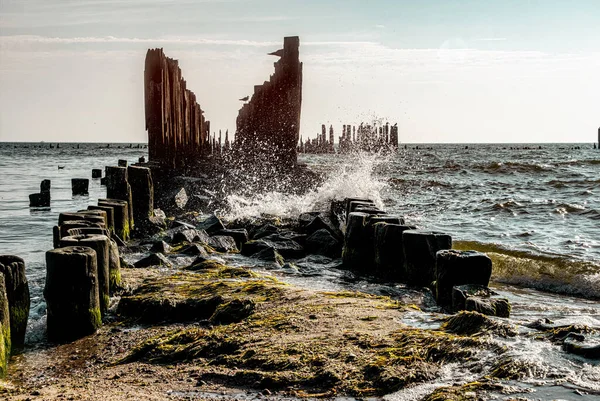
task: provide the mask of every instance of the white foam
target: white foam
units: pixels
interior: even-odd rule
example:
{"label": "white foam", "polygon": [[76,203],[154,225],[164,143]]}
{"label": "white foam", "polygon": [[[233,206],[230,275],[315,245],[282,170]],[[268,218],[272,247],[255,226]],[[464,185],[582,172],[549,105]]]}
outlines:
{"label": "white foam", "polygon": [[333,200],[340,200],[351,197],[371,198],[379,208],[384,206],[380,195],[382,190],[387,184],[382,180],[376,178],[374,174],[375,168],[383,163],[388,162],[388,158],[380,154],[366,153],[360,152],[344,158],[344,163],[335,166],[333,170],[328,172],[324,182],[317,188],[302,195],[297,195],[279,192],[270,192],[262,194],[256,194],[251,197],[235,194],[227,196],[228,210],[223,216],[227,219],[250,218],[265,215],[274,215],[284,218],[297,217],[300,213],[317,210],[329,210],[329,203]]}

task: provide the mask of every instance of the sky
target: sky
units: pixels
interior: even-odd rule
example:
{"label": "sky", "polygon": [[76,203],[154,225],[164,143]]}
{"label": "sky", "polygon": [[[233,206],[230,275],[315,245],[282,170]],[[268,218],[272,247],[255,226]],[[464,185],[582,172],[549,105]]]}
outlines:
{"label": "sky", "polygon": [[304,75],[301,135],[314,138],[324,122],[340,135],[342,125],[373,121],[398,123],[401,143],[551,142],[595,142],[600,116],[600,0],[422,0],[416,1],[396,0],[154,0],[0,0],[0,141],[145,142],[143,82],[144,60],[147,48],[162,47],[167,56],[178,59],[189,88],[194,91],[213,129],[235,131],[235,120],[243,98],[272,74],[274,58],[267,53],[281,48],[284,36],[300,35],[300,54]]}

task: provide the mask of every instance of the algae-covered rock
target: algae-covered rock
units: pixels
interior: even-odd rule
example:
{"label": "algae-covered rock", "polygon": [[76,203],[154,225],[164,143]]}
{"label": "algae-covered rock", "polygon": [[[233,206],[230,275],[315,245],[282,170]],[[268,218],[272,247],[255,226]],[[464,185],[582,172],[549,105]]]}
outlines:
{"label": "algae-covered rock", "polygon": [[280,267],[284,265],[285,261],[283,257],[272,247],[268,247],[250,256],[251,258],[260,260],[265,261],[272,262]]}
{"label": "algae-covered rock", "polygon": [[9,360],[11,352],[11,335],[10,324],[9,303],[5,283],[5,277],[3,273],[0,273],[0,378],[4,378],[6,376],[8,360]]}
{"label": "algae-covered rock", "polygon": [[234,238],[230,236],[217,235],[209,238],[208,245],[210,246],[218,252],[237,252],[238,248],[236,242]]}
{"label": "algae-covered rock", "polygon": [[508,300],[503,298],[486,298],[473,296],[468,298],[465,303],[465,310],[478,312],[486,315],[507,318],[510,316],[511,306]]}
{"label": "algae-covered rock", "polygon": [[0,274],[4,274],[6,290],[8,301],[10,317],[10,322],[11,340],[13,349],[21,348],[24,344],[26,330],[30,307],[30,297],[29,286],[25,271],[25,264],[22,258],[10,255],[0,255]]}
{"label": "algae-covered rock", "polygon": [[155,242],[152,246],[149,251],[153,253],[160,253],[164,254],[172,252],[171,251],[171,246],[164,241],[160,240],[160,241]]}
{"label": "algae-covered rock", "polygon": [[187,255],[194,256],[198,256],[206,258],[208,258],[208,252],[204,246],[200,244],[196,243],[193,243],[181,249],[181,253]]}
{"label": "algae-covered rock", "polygon": [[221,221],[217,216],[213,214],[209,217],[197,225],[196,229],[203,230],[209,234],[211,234],[221,230],[225,230],[225,227]]}
{"label": "algae-covered rock", "polygon": [[443,330],[460,335],[472,335],[486,333],[493,333],[505,337],[511,337],[517,335],[517,332],[515,327],[509,324],[495,320],[481,313],[473,311],[462,311],[448,318],[442,326]]}
{"label": "algae-covered rock", "polygon": [[150,255],[135,262],[133,266],[137,268],[143,268],[153,266],[162,266],[170,268],[172,267],[172,263],[161,253],[156,253]]}
{"label": "algae-covered rock", "polygon": [[239,322],[251,315],[255,309],[255,305],[254,301],[247,299],[242,300],[238,299],[234,299],[230,301],[219,305],[216,309],[214,313],[210,318],[210,322],[214,324],[227,324]]}

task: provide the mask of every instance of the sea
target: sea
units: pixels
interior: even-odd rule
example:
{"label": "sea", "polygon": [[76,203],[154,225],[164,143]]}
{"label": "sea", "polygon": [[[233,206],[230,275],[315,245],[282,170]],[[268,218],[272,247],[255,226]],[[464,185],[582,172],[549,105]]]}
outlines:
{"label": "sea", "polygon": [[[589,143],[538,144],[402,144],[395,153],[299,154],[299,161],[323,175],[324,181],[302,195],[283,193],[227,194],[227,206],[216,213],[225,219],[268,215],[291,219],[303,212],[327,209],[331,200],[349,197],[368,197],[391,214],[403,216],[407,224],[450,234],[455,248],[485,251],[494,261],[491,287],[512,302],[513,310],[509,322],[519,327],[520,336],[509,339],[498,339],[508,350],[510,356],[527,367],[526,373],[512,383],[512,394],[497,394],[497,399],[520,398],[534,400],[600,400],[600,361],[567,354],[558,345],[537,339],[528,325],[540,319],[547,319],[558,325],[581,324],[600,330],[600,152]],[[45,306],[42,293],[45,279],[45,252],[52,248],[52,230],[60,212],[84,209],[107,193],[98,179],[91,179],[91,169],[117,164],[119,158],[133,163],[148,155],[144,144],[68,143],[6,143],[0,143],[0,254],[15,254],[25,259],[32,297],[27,345],[33,347],[44,338]],[[293,283],[319,289],[351,289],[402,297],[411,291],[401,285],[354,277],[339,268],[339,260],[321,266],[308,259],[299,262],[296,268],[274,273]],[[436,380],[411,387],[385,397],[390,400],[416,400],[442,385],[458,384],[476,380],[498,363],[497,356],[482,350],[479,360],[480,368],[448,365]],[[440,311],[433,307],[405,315],[401,323],[424,328],[434,328],[439,325]],[[30,208],[28,194],[38,192],[42,179],[51,179],[51,208]],[[71,178],[90,178],[89,196],[75,196],[71,194]],[[234,263],[252,264],[237,255]],[[591,344],[600,344],[600,337],[591,336]]]}

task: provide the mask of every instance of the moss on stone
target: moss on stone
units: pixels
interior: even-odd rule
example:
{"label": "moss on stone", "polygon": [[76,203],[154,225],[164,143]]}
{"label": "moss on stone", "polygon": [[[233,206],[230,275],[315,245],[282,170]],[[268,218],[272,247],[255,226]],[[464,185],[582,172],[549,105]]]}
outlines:
{"label": "moss on stone", "polygon": [[509,324],[495,320],[487,316],[477,312],[471,311],[462,311],[447,319],[442,325],[443,330],[460,335],[477,335],[487,333],[494,333],[503,337],[512,337],[518,334],[515,327]]}
{"label": "moss on stone", "polygon": [[118,288],[120,287],[122,280],[121,273],[119,269],[111,269],[109,272],[109,288],[113,291]]}

